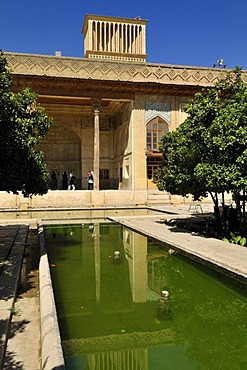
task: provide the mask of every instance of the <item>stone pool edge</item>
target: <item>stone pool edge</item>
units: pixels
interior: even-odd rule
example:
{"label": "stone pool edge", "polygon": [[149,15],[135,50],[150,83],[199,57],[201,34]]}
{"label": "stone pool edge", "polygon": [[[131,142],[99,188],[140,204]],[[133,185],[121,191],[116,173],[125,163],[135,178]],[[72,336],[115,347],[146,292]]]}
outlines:
{"label": "stone pool edge", "polygon": [[[180,231],[183,244],[183,249],[178,240],[179,234],[177,229],[177,234],[171,232],[170,228],[165,226],[158,216],[151,217],[151,224],[147,225],[145,216],[140,219],[145,222],[145,226],[138,223],[138,217],[127,218],[123,217],[112,217],[108,216],[107,220],[115,222],[122,225],[127,228],[143,235],[151,237],[161,242],[169,244],[173,248],[193,258],[203,264],[215,269],[221,273],[225,271],[232,278],[246,284],[247,282],[247,264],[245,264],[245,269],[242,270],[244,261],[247,261],[247,251],[240,247],[212,238],[204,238],[198,235],[192,234],[188,232]],[[42,221],[38,222],[38,231],[40,243],[40,300],[41,322],[42,367],[42,370],[61,370],[65,369],[65,364],[61,342],[60,334],[53,291],[51,280],[49,264],[45,246]],[[201,249],[196,247],[196,250],[188,249],[188,245],[193,245],[202,244],[201,247],[208,243],[213,244],[214,254],[211,258],[209,254],[203,255]],[[228,263],[230,259],[241,251],[239,258],[239,263],[236,263],[233,270]],[[227,249],[228,257],[224,262],[218,260],[219,255],[222,255],[222,249]],[[43,307],[44,302],[51,304],[50,309]],[[52,364],[48,366],[49,360],[52,360]],[[158,229],[162,229],[162,236],[160,232]],[[168,239],[168,234],[173,237]],[[244,250],[245,256],[241,255]],[[52,333],[48,332],[52,329]],[[208,251],[209,245],[206,248]]]}
{"label": "stone pool edge", "polygon": [[42,370],[49,370],[54,369],[61,370],[65,370],[65,364],[62,347],[59,327],[58,322],[55,302],[51,278],[48,258],[45,246],[43,227],[41,223],[38,223],[38,236],[40,252],[39,273],[40,295],[40,308],[41,330],[41,354]]}

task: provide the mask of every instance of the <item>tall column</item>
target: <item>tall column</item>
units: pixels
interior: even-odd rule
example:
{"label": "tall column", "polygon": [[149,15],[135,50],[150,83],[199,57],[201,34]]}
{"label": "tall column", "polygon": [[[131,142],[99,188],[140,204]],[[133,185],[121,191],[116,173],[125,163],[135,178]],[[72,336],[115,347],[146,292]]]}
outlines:
{"label": "tall column", "polygon": [[133,42],[132,46],[133,44],[133,50],[132,48],[133,53],[136,53],[136,27],[134,24],[133,29]]}
{"label": "tall column", "polygon": [[106,45],[107,37],[107,31],[106,22],[104,22],[104,42],[103,51],[107,51]]}
{"label": "tall column", "polygon": [[[89,35],[93,35],[93,23],[94,22],[90,21],[88,23],[88,29]],[[88,46],[89,50],[93,50],[93,37],[89,37],[88,44]]]}
{"label": "tall column", "polygon": [[98,99],[94,99],[92,103],[93,104],[94,116],[94,190],[99,190],[99,162],[100,148],[100,144],[99,125],[99,118],[100,104],[100,100]]}
{"label": "tall column", "polygon": [[102,31],[103,25],[102,27],[102,22],[99,22],[99,51],[102,51]]}
{"label": "tall column", "polygon": [[142,26],[142,47],[141,51],[143,55],[144,54],[146,53],[146,39],[145,26]]}
{"label": "tall column", "polygon": [[132,26],[130,25],[128,25],[128,34],[129,44],[128,53],[131,53],[132,51],[132,40],[131,42],[132,35],[131,37],[132,31]]}
{"label": "tall column", "polygon": [[127,53],[128,53],[128,32],[127,23],[125,26],[125,45],[124,52]]}
{"label": "tall column", "polygon": [[119,26],[116,22],[115,27],[115,50],[113,51],[117,52],[120,52],[120,41],[119,30]]}

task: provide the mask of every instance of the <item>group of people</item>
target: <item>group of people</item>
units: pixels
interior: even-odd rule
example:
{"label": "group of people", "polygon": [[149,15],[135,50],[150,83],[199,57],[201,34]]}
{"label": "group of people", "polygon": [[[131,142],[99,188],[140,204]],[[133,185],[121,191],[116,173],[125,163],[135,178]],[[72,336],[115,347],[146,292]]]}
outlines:
{"label": "group of people", "polygon": [[[62,175],[62,190],[74,190],[76,189],[75,184],[75,180],[76,180],[75,176],[73,172],[70,173],[69,178],[68,177],[66,171],[64,171]],[[57,190],[58,188],[58,186],[56,172],[53,170],[51,174],[51,178],[50,189],[53,190]]]}
{"label": "group of people", "polygon": [[[74,173],[72,172],[71,171],[68,178],[68,176],[65,170],[62,175],[62,190],[74,190],[76,189],[75,182],[76,179]],[[93,171],[88,171],[87,176],[88,190],[93,190],[94,186],[94,176]],[[51,174],[51,180],[50,189],[53,190],[57,190],[58,188],[58,186],[56,172],[53,170]]]}

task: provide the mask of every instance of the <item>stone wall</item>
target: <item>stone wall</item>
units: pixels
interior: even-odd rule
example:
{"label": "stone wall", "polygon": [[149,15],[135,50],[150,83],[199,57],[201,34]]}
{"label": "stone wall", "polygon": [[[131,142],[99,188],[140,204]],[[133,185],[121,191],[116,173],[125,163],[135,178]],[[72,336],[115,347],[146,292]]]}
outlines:
{"label": "stone wall", "polygon": [[147,191],[136,191],[126,190],[122,191],[118,190],[94,191],[82,190],[70,191],[56,190],[58,191],[49,190],[48,193],[42,196],[34,196],[31,198],[24,198],[22,194],[16,195],[12,193],[0,192],[0,209],[21,209],[54,208],[76,208],[95,207],[126,206],[147,205]]}

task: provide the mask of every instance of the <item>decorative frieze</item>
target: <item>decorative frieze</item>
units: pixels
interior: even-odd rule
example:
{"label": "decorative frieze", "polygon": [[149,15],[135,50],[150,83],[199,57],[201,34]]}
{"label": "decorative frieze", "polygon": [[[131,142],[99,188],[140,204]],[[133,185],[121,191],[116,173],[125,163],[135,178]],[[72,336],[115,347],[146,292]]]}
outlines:
{"label": "decorative frieze", "polygon": [[[161,84],[165,84],[199,86],[213,86],[217,80],[226,76],[227,69],[208,68],[202,67],[176,66],[163,64],[138,63],[132,62],[125,62],[92,60],[87,58],[78,58],[36,55],[15,53],[5,53],[11,73],[18,75],[28,75],[82,79],[87,79],[134,82],[155,82]],[[243,70],[242,75],[243,80],[247,83],[247,72]]]}
{"label": "decorative frieze", "polygon": [[110,119],[108,118],[103,117],[101,118],[100,119],[100,131],[110,131]]}
{"label": "decorative frieze", "polygon": [[90,116],[83,116],[81,119],[81,129],[85,129],[89,128],[93,126],[93,116],[89,117]]}

